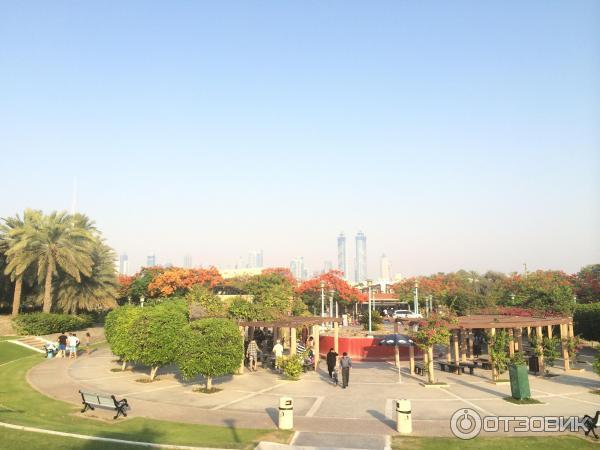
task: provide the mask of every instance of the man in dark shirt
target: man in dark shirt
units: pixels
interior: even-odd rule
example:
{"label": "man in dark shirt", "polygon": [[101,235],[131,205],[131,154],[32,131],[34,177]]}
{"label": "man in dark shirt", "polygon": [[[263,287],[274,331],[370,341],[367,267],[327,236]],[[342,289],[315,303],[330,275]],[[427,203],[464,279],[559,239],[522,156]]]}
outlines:
{"label": "man in dark shirt", "polygon": [[347,352],[344,352],[342,358],[340,358],[340,365],[342,372],[342,386],[344,389],[348,386],[349,380],[349,376],[350,368],[352,367],[352,363],[351,359],[347,354]]}
{"label": "man in dark shirt", "polygon": [[334,351],[334,348],[330,348],[329,352],[327,354],[326,359],[329,376],[331,379],[337,362],[337,358],[338,354]]}
{"label": "man in dark shirt", "polygon": [[63,357],[67,356],[65,354],[67,342],[67,337],[63,331],[59,337],[58,338],[59,349],[58,356]]}

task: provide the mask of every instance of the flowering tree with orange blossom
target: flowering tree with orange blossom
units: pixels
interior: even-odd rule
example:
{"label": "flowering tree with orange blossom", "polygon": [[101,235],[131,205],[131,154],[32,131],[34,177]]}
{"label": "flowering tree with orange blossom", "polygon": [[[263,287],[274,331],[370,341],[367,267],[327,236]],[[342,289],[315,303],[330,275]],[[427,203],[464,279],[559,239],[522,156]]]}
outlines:
{"label": "flowering tree with orange blossom", "polygon": [[323,281],[325,286],[325,295],[329,299],[329,291],[334,289],[334,299],[344,305],[348,305],[357,302],[363,302],[367,301],[367,295],[362,293],[358,290],[349,285],[346,281],[342,279],[342,272],[336,270],[332,270],[317,277],[308,280],[300,284],[296,289],[296,294],[299,295],[306,304],[314,306],[320,305],[321,287],[321,281]]}
{"label": "flowering tree with orange blossom", "polygon": [[214,266],[207,269],[194,269],[174,268],[166,269],[152,280],[148,286],[149,295],[153,297],[179,295],[184,295],[193,285],[199,285],[211,288],[219,284],[223,283],[223,279],[218,270]]}

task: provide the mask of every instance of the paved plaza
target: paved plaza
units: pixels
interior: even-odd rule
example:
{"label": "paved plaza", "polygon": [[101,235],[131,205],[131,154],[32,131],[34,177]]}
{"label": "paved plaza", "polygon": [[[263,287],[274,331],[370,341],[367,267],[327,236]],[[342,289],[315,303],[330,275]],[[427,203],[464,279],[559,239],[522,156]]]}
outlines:
{"label": "paved plaza", "polygon": [[[216,394],[204,394],[193,391],[201,380],[195,380],[196,384],[183,382],[176,373],[163,369],[159,372],[160,382],[144,383],[135,381],[146,376],[144,371],[111,372],[120,366],[106,347],[88,356],[81,356],[78,360],[52,359],[35,366],[28,374],[28,382],[45,395],[75,404],[80,404],[79,389],[100,393],[115,394],[117,398],[126,397],[132,407],[130,417],[143,416],[157,419],[238,427],[276,428],[279,397],[289,396],[294,399],[294,429],[300,432],[295,439],[310,446],[312,433],[335,433],[384,437],[395,433],[394,399],[411,399],[414,435],[429,436],[450,436],[449,419],[459,408],[473,408],[483,415],[503,415],[512,416],[541,415],[580,416],[593,413],[600,408],[600,396],[590,394],[590,389],[597,389],[600,383],[588,364],[582,372],[552,369],[559,376],[543,379],[530,375],[532,396],[543,403],[535,405],[514,405],[502,399],[510,395],[510,384],[490,384],[490,371],[479,370],[472,376],[436,372],[439,380],[448,383],[448,388],[426,388],[421,385],[422,377],[409,375],[405,367],[400,376],[392,363],[355,363],[351,375],[349,388],[344,390],[331,384],[322,362],[318,372],[309,372],[298,381],[290,381],[267,369],[216,379],[215,386],[224,389]],[[85,415],[111,420],[109,412],[89,411]],[[364,448],[356,435],[357,448]]]}

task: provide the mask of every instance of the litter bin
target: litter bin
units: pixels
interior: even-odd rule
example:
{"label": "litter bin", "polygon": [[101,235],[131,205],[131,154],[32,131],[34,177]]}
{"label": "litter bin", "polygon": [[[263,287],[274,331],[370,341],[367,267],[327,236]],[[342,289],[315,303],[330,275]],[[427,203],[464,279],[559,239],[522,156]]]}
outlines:
{"label": "litter bin", "polygon": [[511,394],[514,399],[522,399],[531,397],[530,388],[528,378],[528,367],[525,365],[518,365],[511,364],[509,367],[509,373],[511,389]]}
{"label": "litter bin", "polygon": [[410,400],[405,399],[396,400],[397,426],[397,431],[402,434],[408,434],[412,433],[412,419],[411,404]]}
{"label": "litter bin", "polygon": [[540,370],[539,365],[539,357],[537,356],[530,356],[528,361],[529,365],[529,371],[530,371],[537,374]]}
{"label": "litter bin", "polygon": [[293,399],[290,397],[281,397],[279,404],[279,420],[278,425],[279,429],[285,430],[289,430],[293,428]]}

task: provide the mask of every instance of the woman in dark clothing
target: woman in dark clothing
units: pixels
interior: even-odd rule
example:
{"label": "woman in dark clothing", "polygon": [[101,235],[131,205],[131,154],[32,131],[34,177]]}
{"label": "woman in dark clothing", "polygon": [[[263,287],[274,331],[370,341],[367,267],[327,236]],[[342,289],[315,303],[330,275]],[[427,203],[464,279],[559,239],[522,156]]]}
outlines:
{"label": "woman in dark clothing", "polygon": [[330,348],[329,352],[327,354],[326,358],[329,376],[331,379],[333,375],[333,372],[336,366],[338,353],[334,352],[334,348]]}

